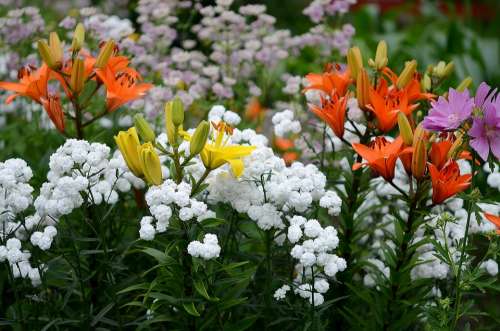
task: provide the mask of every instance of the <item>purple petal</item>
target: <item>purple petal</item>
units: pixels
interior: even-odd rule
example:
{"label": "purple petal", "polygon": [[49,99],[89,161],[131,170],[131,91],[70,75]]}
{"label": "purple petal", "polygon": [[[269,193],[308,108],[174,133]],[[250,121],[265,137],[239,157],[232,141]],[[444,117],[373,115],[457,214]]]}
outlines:
{"label": "purple petal", "polygon": [[468,132],[469,136],[476,138],[481,137],[486,137],[485,126],[484,120],[478,117],[475,117],[471,128]]}
{"label": "purple petal", "polygon": [[491,149],[493,153],[498,160],[500,160],[500,132],[498,131],[497,130],[496,135],[492,140],[491,138]]}
{"label": "purple petal", "polygon": [[479,137],[479,138],[472,139],[470,142],[470,146],[475,150],[484,161],[486,161],[488,157],[489,151],[489,146],[487,138],[483,137]]}

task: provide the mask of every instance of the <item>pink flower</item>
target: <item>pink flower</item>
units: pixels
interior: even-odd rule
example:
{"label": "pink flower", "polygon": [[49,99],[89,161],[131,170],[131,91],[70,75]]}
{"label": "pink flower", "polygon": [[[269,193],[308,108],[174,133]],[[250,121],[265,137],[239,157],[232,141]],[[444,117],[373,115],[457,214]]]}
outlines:
{"label": "pink flower", "polygon": [[460,127],[461,124],[470,117],[474,106],[474,100],[469,95],[469,91],[458,92],[455,89],[449,88],[448,100],[441,96],[436,102],[432,102],[432,107],[428,115],[423,119],[423,126],[426,130],[437,131],[452,131]]}

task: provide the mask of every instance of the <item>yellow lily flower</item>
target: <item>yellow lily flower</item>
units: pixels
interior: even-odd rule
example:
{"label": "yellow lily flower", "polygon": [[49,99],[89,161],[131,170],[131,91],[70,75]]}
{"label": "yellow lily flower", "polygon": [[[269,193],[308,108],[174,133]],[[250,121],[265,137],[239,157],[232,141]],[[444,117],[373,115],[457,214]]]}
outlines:
{"label": "yellow lily flower", "polygon": [[115,141],[129,169],[134,175],[138,177],[142,177],[143,173],[139,159],[138,148],[140,146],[140,142],[135,128],[132,127],[126,131],[120,131],[117,136],[114,136]]}
{"label": "yellow lily flower", "polygon": [[161,164],[159,157],[153,146],[150,142],[149,142],[137,147],[140,163],[144,176],[148,183],[155,185],[160,185],[163,181],[162,175]]}
{"label": "yellow lily flower", "polygon": [[242,158],[251,154],[256,147],[254,146],[228,145],[228,141],[233,129],[223,122],[216,125],[212,123],[217,132],[215,139],[207,142],[200,154],[203,163],[207,169],[213,170],[227,163],[231,166],[233,174],[237,177],[241,176],[244,170],[244,164]]}

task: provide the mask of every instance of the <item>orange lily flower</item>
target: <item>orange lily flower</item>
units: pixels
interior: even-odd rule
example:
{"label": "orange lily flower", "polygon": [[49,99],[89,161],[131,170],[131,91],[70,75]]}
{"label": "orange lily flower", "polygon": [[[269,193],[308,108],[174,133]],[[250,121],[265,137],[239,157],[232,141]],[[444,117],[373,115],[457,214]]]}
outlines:
{"label": "orange lily flower", "polygon": [[346,95],[348,85],[352,82],[348,68],[344,72],[340,72],[340,68],[337,64],[335,67],[331,64],[328,64],[322,74],[310,73],[304,77],[309,81],[310,85],[304,89],[304,91],[313,89],[314,90],[320,90],[324,92],[328,95],[335,93],[339,95]]}
{"label": "orange lily flower", "polygon": [[399,135],[393,142],[389,142],[383,137],[376,137],[374,141],[371,142],[370,146],[366,146],[358,143],[353,143],[352,148],[368,162],[364,163],[355,163],[353,166],[353,170],[357,170],[364,165],[367,165],[388,181],[390,181],[394,178],[395,166],[397,160],[403,148],[403,140]]}
{"label": "orange lily flower", "polygon": [[17,96],[25,96],[40,104],[42,103],[41,98],[47,98],[47,88],[50,72],[48,66],[44,64],[38,69],[32,66],[26,66],[21,68],[18,73],[19,83],[7,82],[0,82],[0,89],[3,89],[15,92],[6,99],[7,104],[12,102]]}
{"label": "orange lily flower", "polygon": [[485,218],[489,220],[491,222],[497,227],[496,232],[498,234],[500,234],[500,216],[496,216],[492,214],[486,213],[484,213]]}
{"label": "orange lily flower", "polygon": [[448,153],[453,144],[452,141],[448,140],[443,140],[445,141],[436,142],[432,143],[430,154],[431,163],[435,165],[438,169],[442,169],[448,160]]}
{"label": "orange lily flower", "polygon": [[263,108],[258,99],[258,98],[255,97],[251,99],[246,108],[246,112],[245,113],[246,118],[252,121],[255,121],[260,119],[264,113],[265,112],[265,108]]}
{"label": "orange lily flower", "polygon": [[458,193],[463,191],[469,187],[472,175],[460,175],[460,170],[456,161],[450,160],[440,171],[434,164],[430,163],[428,166],[432,184],[433,191],[432,198],[434,204],[439,204]]}
{"label": "orange lily flower", "polygon": [[106,87],[107,91],[107,108],[108,112],[112,112],[124,104],[140,97],[144,95],[146,91],[147,91],[154,86],[148,83],[137,83],[141,78],[139,74],[134,70],[130,68],[126,68],[116,73],[108,66],[102,70],[97,70],[96,74]]}
{"label": "orange lily flower", "polygon": [[342,138],[344,134],[344,128],[345,118],[347,106],[347,95],[340,97],[334,93],[329,100],[321,96],[321,107],[311,104],[310,108],[313,113],[327,123],[334,132],[337,137]]}

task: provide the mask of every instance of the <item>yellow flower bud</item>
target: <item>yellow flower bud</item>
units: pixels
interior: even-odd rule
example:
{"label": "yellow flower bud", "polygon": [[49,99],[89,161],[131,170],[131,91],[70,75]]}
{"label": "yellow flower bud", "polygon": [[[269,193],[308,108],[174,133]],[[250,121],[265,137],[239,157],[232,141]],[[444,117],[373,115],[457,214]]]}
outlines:
{"label": "yellow flower bud", "polygon": [[71,73],[70,84],[71,89],[76,93],[79,93],[83,88],[85,81],[85,76],[84,78],[85,73],[84,62],[81,58],[76,58],[73,62]]}
{"label": "yellow flower bud", "polygon": [[177,146],[177,140],[178,132],[175,127],[172,119],[173,103],[172,101],[165,103],[165,118],[166,130],[168,141],[171,146]]}
{"label": "yellow flower bud", "polygon": [[363,64],[361,52],[359,48],[357,47],[353,47],[348,50],[347,57],[347,64],[351,74],[351,77],[356,78],[358,77],[358,74],[362,67],[363,69]]}
{"label": "yellow flower bud", "polygon": [[452,61],[448,63],[445,67],[443,71],[443,76],[446,77],[448,76],[453,72],[454,68],[454,64]]}
{"label": "yellow flower bud", "polygon": [[72,42],[71,49],[75,52],[79,51],[83,46],[83,44],[85,40],[85,29],[83,24],[82,23],[78,23],[75,29]]}
{"label": "yellow flower bud", "polygon": [[425,73],[421,81],[421,90],[424,92],[428,91],[431,89],[432,85],[432,81],[430,77],[427,73]]}
{"label": "yellow flower bud", "polygon": [[38,44],[38,50],[43,62],[45,62],[49,68],[54,69],[58,69],[58,64],[57,64],[50,48],[48,44],[45,40],[39,40],[37,44]]}
{"label": "yellow flower bud", "polygon": [[416,128],[414,133],[413,142],[413,151],[411,169],[413,176],[418,179],[422,178],[424,176],[427,162],[427,149],[425,137],[425,131],[421,124]]}
{"label": "yellow flower bud", "polygon": [[161,164],[159,157],[154,148],[152,144],[149,142],[137,147],[141,167],[145,178],[148,183],[155,185],[160,185],[163,181],[162,173]]}
{"label": "yellow flower bud", "polygon": [[125,131],[120,131],[117,136],[114,137],[116,143],[129,169],[134,175],[138,177],[142,177],[143,173],[139,159],[138,148],[140,145],[139,139],[135,128],[133,127]]}
{"label": "yellow flower bud", "polygon": [[413,131],[407,117],[403,112],[399,112],[397,117],[400,134],[403,140],[405,145],[410,146],[413,144]]}
{"label": "yellow flower bud", "polygon": [[61,68],[62,67],[63,57],[63,48],[57,33],[55,32],[51,32],[49,36],[49,47],[57,68]]}
{"label": "yellow flower bud", "polygon": [[415,73],[416,72],[417,64],[416,60],[411,60],[413,61],[406,62],[405,67],[399,76],[399,77],[396,83],[398,89],[402,89],[406,87],[408,83],[412,80]]}
{"label": "yellow flower bud", "polygon": [[356,95],[358,102],[359,107],[363,109],[365,109],[367,104],[370,102],[369,93],[370,83],[368,75],[365,69],[363,68],[362,67],[358,74],[356,82]]}
{"label": "yellow flower bud", "polygon": [[199,154],[203,149],[204,148],[207,141],[210,129],[210,124],[206,121],[201,121],[195,131],[191,139],[190,144],[190,155],[193,156]]}
{"label": "yellow flower bud", "polygon": [[471,85],[473,81],[472,82],[472,77],[468,76],[457,86],[456,90],[460,92],[462,92],[466,89]]}
{"label": "yellow flower bud", "polygon": [[178,127],[183,124],[184,120],[184,107],[182,101],[177,97],[172,101],[172,121],[174,125],[174,126]]}
{"label": "yellow flower bud", "polygon": [[383,69],[387,64],[388,63],[387,50],[387,44],[384,40],[380,40],[378,44],[376,52],[374,64],[376,69],[379,70]]}
{"label": "yellow flower bud", "polygon": [[111,39],[106,42],[102,47],[98,56],[95,63],[95,67],[100,69],[104,68],[107,64],[111,56],[113,55],[115,47],[115,42]]}
{"label": "yellow flower bud", "polygon": [[444,70],[446,65],[444,61],[439,61],[437,65],[434,67],[433,68],[432,72],[434,76],[438,76],[436,77],[441,78],[444,76]]}
{"label": "yellow flower bud", "polygon": [[154,143],[156,137],[154,132],[151,128],[148,123],[141,114],[136,114],[134,117],[134,125],[139,135],[145,142],[149,142]]}
{"label": "yellow flower bud", "polygon": [[449,150],[447,156],[447,158],[451,159],[455,159],[459,152],[460,152],[463,142],[463,134],[462,132],[458,132],[455,140]]}

